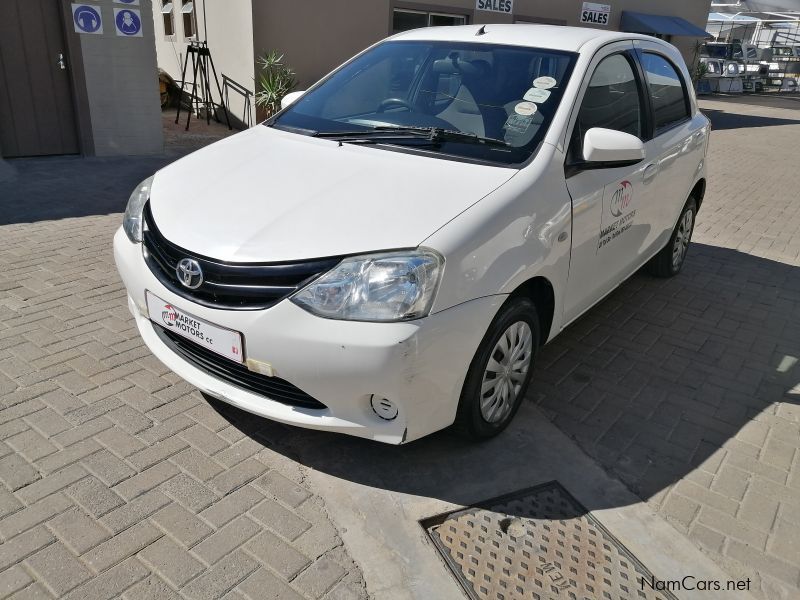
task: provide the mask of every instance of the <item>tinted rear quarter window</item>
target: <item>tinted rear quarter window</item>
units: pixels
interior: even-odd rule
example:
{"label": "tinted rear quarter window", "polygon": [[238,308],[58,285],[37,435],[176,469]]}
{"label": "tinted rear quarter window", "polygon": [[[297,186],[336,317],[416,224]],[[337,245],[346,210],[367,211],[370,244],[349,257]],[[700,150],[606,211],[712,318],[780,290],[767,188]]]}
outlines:
{"label": "tinted rear quarter window", "polygon": [[681,77],[673,65],[660,55],[645,52],[642,57],[642,62],[653,107],[656,131],[675,125],[689,118],[689,99]]}

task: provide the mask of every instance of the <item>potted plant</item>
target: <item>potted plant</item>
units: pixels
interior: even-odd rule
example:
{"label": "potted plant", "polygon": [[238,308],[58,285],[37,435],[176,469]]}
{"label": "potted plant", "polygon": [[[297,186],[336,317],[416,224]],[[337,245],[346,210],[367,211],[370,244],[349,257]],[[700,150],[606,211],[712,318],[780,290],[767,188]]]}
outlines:
{"label": "potted plant", "polygon": [[697,94],[711,94],[711,87],[709,81],[705,78],[708,71],[708,67],[706,63],[702,62],[698,62],[692,72],[692,78],[694,85]]}
{"label": "potted plant", "polygon": [[255,95],[256,105],[264,111],[264,117],[269,118],[280,110],[281,102],[285,95],[291,92],[297,85],[296,73],[284,63],[284,55],[280,54],[276,50],[272,50],[263,54],[257,61],[260,67],[260,71],[257,78],[257,89]]}
{"label": "potted plant", "polygon": [[703,43],[699,41],[695,43],[694,52],[690,74],[695,90],[697,94],[711,94],[711,89],[710,84],[705,78],[709,70],[707,65],[700,57],[700,53]]}

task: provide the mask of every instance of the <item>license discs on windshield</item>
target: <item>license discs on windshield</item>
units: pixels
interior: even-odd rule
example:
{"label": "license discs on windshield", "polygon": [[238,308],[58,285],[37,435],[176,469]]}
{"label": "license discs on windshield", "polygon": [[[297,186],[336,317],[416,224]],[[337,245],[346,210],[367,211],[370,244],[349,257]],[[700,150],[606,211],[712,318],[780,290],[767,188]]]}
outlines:
{"label": "license discs on windshield", "polygon": [[544,76],[538,78],[533,81],[533,87],[546,90],[556,86],[557,82],[554,78],[548,76]]}
{"label": "license discs on windshield", "polygon": [[524,100],[537,103],[543,103],[549,98],[551,93],[548,90],[536,88],[531,88],[524,96]]}
{"label": "license discs on windshield", "polygon": [[518,115],[527,116],[531,116],[537,112],[537,105],[532,102],[525,101],[519,103],[515,106],[514,110]]}

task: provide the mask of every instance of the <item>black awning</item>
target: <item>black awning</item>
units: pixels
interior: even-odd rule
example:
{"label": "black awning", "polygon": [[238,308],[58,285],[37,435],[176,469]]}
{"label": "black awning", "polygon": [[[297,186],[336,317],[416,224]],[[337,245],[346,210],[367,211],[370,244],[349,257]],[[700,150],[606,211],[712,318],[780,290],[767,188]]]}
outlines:
{"label": "black awning", "polygon": [[628,32],[650,34],[675,35],[708,38],[712,36],[703,29],[680,17],[659,15],[627,11],[623,11],[621,19],[621,29]]}

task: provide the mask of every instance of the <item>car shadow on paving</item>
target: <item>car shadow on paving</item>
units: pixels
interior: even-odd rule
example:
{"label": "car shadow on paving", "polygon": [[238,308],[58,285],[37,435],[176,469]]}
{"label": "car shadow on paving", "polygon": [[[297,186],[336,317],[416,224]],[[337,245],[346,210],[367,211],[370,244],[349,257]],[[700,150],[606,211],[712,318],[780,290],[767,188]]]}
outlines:
{"label": "car shadow on paving", "polygon": [[[736,436],[743,427],[779,403],[800,404],[800,287],[800,268],[732,250],[694,243],[682,275],[668,281],[637,274],[542,349],[526,401],[538,404],[549,417],[617,473],[640,497],[647,500],[690,472]],[[442,469],[452,469],[449,460],[466,463],[482,455],[490,461],[496,445],[505,443],[504,436],[476,446],[446,432],[398,448],[342,436],[286,427],[217,402],[215,406],[246,434],[266,440],[291,438],[309,466],[405,492],[425,494],[456,502],[463,499],[458,489],[435,477],[418,478],[413,467],[419,459],[429,469],[431,455]],[[347,464],[339,450],[356,457],[357,465]],[[387,468],[402,456],[406,469]],[[372,457],[367,465],[357,458],[365,451]]]}
{"label": "car shadow on paving", "polygon": [[[776,404],[800,405],[800,367],[796,358],[800,352],[800,268],[717,247],[694,244],[684,273],[676,279],[659,281],[638,274],[603,303],[583,317],[546,348],[536,369],[537,383],[531,395],[559,425],[609,468],[643,499],[649,499],[699,467],[716,471],[708,462],[721,448],[727,448],[746,425],[775,410]],[[794,427],[785,432],[787,444],[796,440]]]}
{"label": "car shadow on paving", "polygon": [[[638,273],[541,350],[527,402],[534,403],[589,455],[704,548],[717,553],[728,535],[734,548],[747,533],[749,550],[731,554],[745,564],[758,569],[760,563],[746,552],[768,554],[765,541],[781,503],[795,513],[800,509],[800,476],[791,473],[800,413],[800,268],[728,249],[694,243],[682,274],[666,281]],[[446,431],[398,448],[353,438],[286,427],[215,402],[214,407],[239,430],[314,469],[368,486],[433,498],[468,506],[485,499],[485,481],[492,479],[496,496],[519,489],[519,475],[535,473],[539,463],[527,434],[540,411],[522,410],[509,431],[486,443],[471,444]],[[791,587],[798,585],[793,575],[800,562],[792,555],[768,556],[778,578]],[[774,500],[759,509],[748,504],[754,494],[769,494]],[[611,507],[600,498],[596,504],[585,503],[588,511]],[[762,513],[749,522],[747,511]]]}
{"label": "car shadow on paving", "polygon": [[742,114],[716,109],[710,109],[706,108],[701,111],[711,120],[713,130],[719,131],[733,129],[767,127],[787,125],[796,125],[800,124],[800,118],[796,119],[791,119],[753,115]]}

